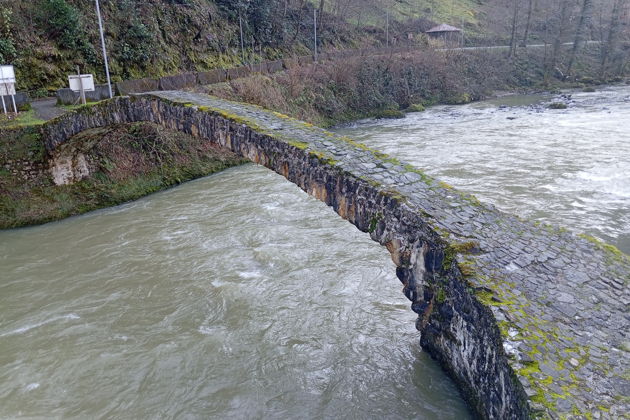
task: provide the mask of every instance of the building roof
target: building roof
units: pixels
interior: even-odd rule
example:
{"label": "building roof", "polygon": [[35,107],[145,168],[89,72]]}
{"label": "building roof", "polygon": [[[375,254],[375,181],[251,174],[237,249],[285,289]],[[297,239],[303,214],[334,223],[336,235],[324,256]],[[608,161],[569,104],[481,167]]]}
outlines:
{"label": "building roof", "polygon": [[434,27],[426,31],[426,33],[447,32],[461,32],[461,29],[445,24],[441,24],[439,25]]}

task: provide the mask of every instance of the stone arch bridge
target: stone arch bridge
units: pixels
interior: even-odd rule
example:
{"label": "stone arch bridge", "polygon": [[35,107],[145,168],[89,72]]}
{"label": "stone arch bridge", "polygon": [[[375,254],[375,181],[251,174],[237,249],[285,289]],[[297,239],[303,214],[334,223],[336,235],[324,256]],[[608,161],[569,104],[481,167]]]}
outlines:
{"label": "stone arch bridge", "polygon": [[474,411],[482,418],[502,419],[551,418],[628,418],[630,411],[630,371],[629,304],[630,259],[611,246],[549,226],[540,226],[499,211],[434,180],[414,168],[356,142],[277,113],[253,106],[186,92],[167,91],[113,99],[61,116],[42,127],[48,152],[72,136],[87,129],[126,122],[149,121],[206,139],[275,171],[325,203],[389,250],[405,293],[418,317],[416,325],[421,334],[421,343],[457,383]]}

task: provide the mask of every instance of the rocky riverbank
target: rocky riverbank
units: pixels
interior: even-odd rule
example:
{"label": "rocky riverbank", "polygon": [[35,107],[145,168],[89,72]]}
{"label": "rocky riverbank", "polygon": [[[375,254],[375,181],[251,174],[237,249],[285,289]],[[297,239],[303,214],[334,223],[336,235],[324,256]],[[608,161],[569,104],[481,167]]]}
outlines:
{"label": "rocky riverbank", "polygon": [[227,151],[219,149],[197,138],[148,123],[141,122],[88,130],[74,137],[62,147],[50,153],[45,150],[40,128],[34,127],[2,131],[0,146],[0,228],[9,228],[43,223],[126,202],[191,179],[201,177],[244,162],[244,160]]}

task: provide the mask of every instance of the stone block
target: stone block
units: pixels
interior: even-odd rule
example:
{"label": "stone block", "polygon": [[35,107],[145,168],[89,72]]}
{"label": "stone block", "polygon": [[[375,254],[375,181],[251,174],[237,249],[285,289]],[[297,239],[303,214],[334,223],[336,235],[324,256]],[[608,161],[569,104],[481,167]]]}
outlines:
{"label": "stone block", "polygon": [[283,61],[281,60],[277,60],[273,61],[270,61],[266,62],[266,71],[269,73],[274,73],[283,71],[284,69]]}
{"label": "stone block", "polygon": [[227,74],[226,70],[222,69],[209,70],[211,71],[201,72],[197,73],[197,84],[202,85],[207,85],[221,83],[227,81]]}
{"label": "stone block", "polygon": [[311,64],[315,61],[314,60],[313,56],[309,55],[304,55],[306,56],[301,56],[297,57],[298,63],[301,66],[306,66]]}
{"label": "stone block", "polygon": [[128,80],[116,83],[116,90],[117,94],[122,96],[126,96],[133,93],[139,93],[155,91],[159,90],[159,82],[157,79],[147,78],[142,79]]}
{"label": "stone block", "polygon": [[[75,92],[68,88],[63,88],[56,91],[57,103],[63,105],[71,105],[80,103],[80,94],[77,92]],[[109,90],[107,85],[96,85],[94,91],[90,92],[85,92],[86,101],[91,102],[97,102],[109,98]]]}
{"label": "stone block", "polygon": [[160,78],[159,83],[159,90],[179,90],[184,88],[191,87],[195,86],[197,82],[197,77],[195,73],[184,73],[176,75],[167,76]]}
{"label": "stone block", "polygon": [[227,70],[227,76],[228,80],[233,80],[249,76],[251,74],[251,70],[246,66],[242,66],[240,67],[232,68]]}
{"label": "stone block", "polygon": [[[17,92],[14,96],[15,103],[19,110],[27,105],[31,102],[27,92]],[[14,111],[13,108],[11,96],[3,96],[8,111]]]}
{"label": "stone block", "polygon": [[283,67],[286,69],[290,69],[299,66],[299,63],[297,59],[295,58],[287,58],[282,60],[283,64]]}

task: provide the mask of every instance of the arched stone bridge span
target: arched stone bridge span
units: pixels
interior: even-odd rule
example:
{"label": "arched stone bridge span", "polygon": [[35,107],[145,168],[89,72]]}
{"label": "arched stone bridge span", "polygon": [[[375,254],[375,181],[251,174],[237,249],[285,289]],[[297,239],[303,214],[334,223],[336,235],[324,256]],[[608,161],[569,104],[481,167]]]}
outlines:
{"label": "arched stone bridge span", "polygon": [[411,307],[417,314],[422,346],[437,359],[459,385],[474,410],[483,418],[522,419],[538,416],[553,418],[620,418],[630,413],[630,385],[628,324],[630,260],[612,247],[555,228],[537,225],[499,211],[430,178],[414,168],[360,144],[299,121],[257,107],[186,92],[161,92],[110,100],[58,118],[43,127],[47,149],[51,151],[73,135],[90,128],[127,122],[150,121],[197,136],[233,151],[279,173],[328,205],[389,250]]}

